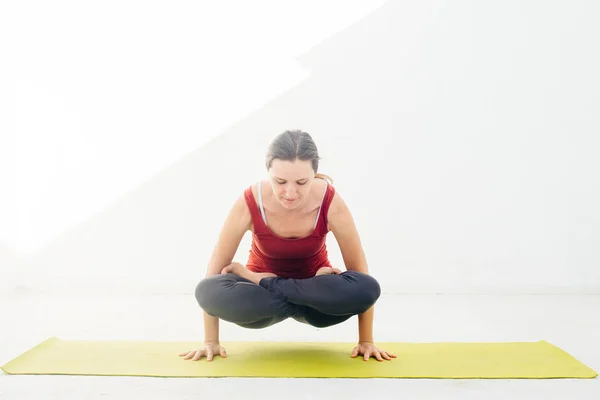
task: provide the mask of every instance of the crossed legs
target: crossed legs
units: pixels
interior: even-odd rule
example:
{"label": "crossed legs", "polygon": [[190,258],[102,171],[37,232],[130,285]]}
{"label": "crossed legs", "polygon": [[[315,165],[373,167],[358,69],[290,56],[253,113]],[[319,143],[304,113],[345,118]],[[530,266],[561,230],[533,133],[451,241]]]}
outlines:
{"label": "crossed legs", "polygon": [[199,305],[208,314],[243,327],[256,329],[270,326],[291,317],[298,321],[317,327],[325,327],[341,323],[353,316],[367,311],[380,297],[380,284],[370,275],[354,271],[346,271],[340,274],[319,275],[306,279],[289,279],[277,277],[262,278],[259,284],[231,273],[212,276],[204,279],[197,285],[195,293]]}

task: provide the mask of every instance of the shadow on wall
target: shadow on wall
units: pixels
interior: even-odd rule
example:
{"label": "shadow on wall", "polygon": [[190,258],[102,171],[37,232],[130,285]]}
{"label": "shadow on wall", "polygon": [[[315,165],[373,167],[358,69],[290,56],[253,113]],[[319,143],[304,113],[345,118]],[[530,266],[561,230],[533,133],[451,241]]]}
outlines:
{"label": "shadow on wall", "polygon": [[[340,104],[325,114],[309,92],[316,89],[320,98],[329,90],[322,82],[306,82],[266,105],[259,111],[241,121],[182,160],[133,190],[111,206],[99,212],[87,221],[53,240],[27,259],[27,285],[88,292],[105,287],[142,290],[170,290],[192,292],[197,280],[202,279],[219,231],[230,207],[247,186],[265,177],[264,154],[269,143],[275,135],[287,129],[301,129],[312,133],[321,150],[321,172],[337,175],[327,165],[338,150],[330,145],[340,140],[352,141],[350,129],[352,122],[330,124],[329,118],[337,119],[333,113],[345,114],[348,108]],[[236,259],[242,262],[247,258],[250,242],[249,233],[241,243]],[[334,166],[341,172],[352,165],[351,161]],[[336,249],[330,251],[335,258]],[[197,110],[201,113],[211,110]]]}
{"label": "shadow on wall", "polygon": [[[581,76],[593,77],[600,66],[585,49],[591,40],[584,30],[593,23],[593,16],[581,17],[576,6],[567,10],[516,3],[457,4],[440,1],[424,4],[389,2],[364,19],[320,44],[299,60],[313,72],[310,78],[243,120],[79,226],[62,235],[28,258],[22,284],[88,291],[111,290],[191,293],[204,273],[222,223],[231,205],[247,186],[267,175],[262,160],[268,144],[275,135],[287,129],[301,129],[313,134],[323,158],[320,171],[331,176],[353,212],[373,274],[381,279],[383,291],[539,291],[600,285],[600,272],[591,267],[599,261],[592,241],[595,226],[578,226],[579,240],[572,239],[575,221],[587,212],[599,217],[594,204],[600,203],[599,190],[581,200],[583,182],[594,181],[589,164],[598,141],[593,135],[594,125],[584,124],[592,109],[581,105],[598,103],[590,93],[598,93],[598,78],[586,80],[588,91],[572,93]],[[332,263],[342,265],[342,258],[331,235],[328,242]],[[245,262],[251,238],[246,234],[235,259]],[[574,274],[569,254],[580,254],[580,262]],[[555,30],[555,16],[574,29]],[[563,82],[562,90],[548,89],[556,79]],[[547,230],[549,221],[558,221],[561,229]],[[577,210],[565,205],[577,198]]]}

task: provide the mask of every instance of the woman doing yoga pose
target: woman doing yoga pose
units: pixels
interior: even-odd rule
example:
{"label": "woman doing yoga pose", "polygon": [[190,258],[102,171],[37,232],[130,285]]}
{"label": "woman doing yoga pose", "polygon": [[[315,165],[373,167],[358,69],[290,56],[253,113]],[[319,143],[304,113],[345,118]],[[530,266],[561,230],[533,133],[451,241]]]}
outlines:
{"label": "woman doing yoga pose", "polygon": [[[351,357],[363,356],[365,361],[372,357],[380,361],[397,357],[374,345],[373,330],[374,305],[380,295],[380,284],[370,275],[360,239],[350,211],[328,176],[317,173],[319,157],[316,145],[308,133],[300,131],[286,131],[276,137],[269,147],[266,158],[266,167],[271,179],[258,182],[248,187],[235,203],[226,219],[210,260],[206,276],[196,287],[196,298],[204,313],[205,344],[202,348],[181,353],[183,359],[196,361],[203,357],[210,361],[217,355],[226,358],[226,351],[219,343],[219,318],[249,329],[265,328],[289,318],[316,327],[328,327],[358,316],[358,342],[351,352]],[[327,257],[326,236],[330,231],[334,234],[342,255],[346,271],[333,267]],[[245,266],[232,260],[241,240],[248,229],[252,232],[252,243],[249,258]]]}

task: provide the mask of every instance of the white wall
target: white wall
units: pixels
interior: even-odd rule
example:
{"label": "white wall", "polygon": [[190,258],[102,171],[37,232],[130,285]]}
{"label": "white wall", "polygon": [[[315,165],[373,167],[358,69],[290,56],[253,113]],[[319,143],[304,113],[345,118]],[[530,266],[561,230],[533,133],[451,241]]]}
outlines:
{"label": "white wall", "polygon": [[4,197],[0,213],[0,241],[21,254],[33,253],[55,236],[88,219],[92,214],[127,195],[134,187],[147,181],[241,119],[308,77],[310,73],[297,62],[296,57],[335,32],[343,29],[382,4],[385,0],[344,2],[336,0],[325,3],[313,0],[297,4],[286,4],[274,0],[201,2],[189,1],[148,3],[139,0],[111,1],[95,4],[61,0],[49,3],[42,1],[1,2],[0,14],[0,108],[4,114],[0,121],[0,181],[6,194],[14,194],[9,205]]}
{"label": "white wall", "polygon": [[[153,116],[169,103],[149,90],[134,96],[135,88],[115,86],[90,106],[97,114],[82,106],[78,125],[72,131],[78,142],[63,141],[57,150],[84,164],[84,143],[94,143],[92,126],[98,122],[107,133],[119,114],[112,114],[103,122],[97,117],[114,103],[145,99],[144,107],[134,108],[135,120],[118,132],[127,144],[120,152],[96,156],[91,164],[100,169],[88,179],[70,180],[55,191],[40,191],[35,200],[17,198],[17,205],[37,203],[41,221],[53,212],[39,204],[82,198],[80,187],[103,194],[119,169],[109,167],[115,162],[132,177],[119,187],[120,194],[91,205],[66,229],[17,253],[20,267],[9,272],[11,283],[51,290],[109,290],[189,292],[203,275],[221,223],[233,201],[249,184],[265,176],[262,157],[269,141],[284,129],[303,129],[313,134],[324,158],[321,171],[332,176],[354,213],[372,271],[387,292],[600,292],[600,255],[596,248],[600,238],[600,185],[597,176],[600,123],[597,114],[600,104],[600,56],[593,49],[597,47],[599,6],[592,1],[554,2],[390,2],[298,57],[308,76],[297,75],[293,85],[274,85],[254,110],[237,119],[224,115],[219,135],[197,136],[202,120],[227,108],[227,101],[203,104],[191,101],[203,88],[198,82],[185,92],[192,103],[157,122]],[[160,144],[168,155],[134,173],[124,167],[159,154]],[[169,77],[177,75],[178,65],[164,64],[164,73],[155,74],[159,86],[169,87]],[[333,236],[328,240],[333,263],[342,263]],[[246,260],[250,238],[247,234],[236,257]],[[230,96],[244,95],[249,88],[229,87]],[[169,118],[186,117],[169,130]],[[214,70],[223,66],[218,57],[210,60]],[[13,223],[5,238],[18,234]],[[246,63],[229,71],[244,71]],[[68,102],[77,103],[77,95],[72,94]],[[29,125],[31,134],[41,125]],[[46,162],[41,168],[58,168]],[[173,57],[164,45],[165,57]],[[190,137],[176,136],[186,130]],[[90,80],[82,75],[80,84]]]}

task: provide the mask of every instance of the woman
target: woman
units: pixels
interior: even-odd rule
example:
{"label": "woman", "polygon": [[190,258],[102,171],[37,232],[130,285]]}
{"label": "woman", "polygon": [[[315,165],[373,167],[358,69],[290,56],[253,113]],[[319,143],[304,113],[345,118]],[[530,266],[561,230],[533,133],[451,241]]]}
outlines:
{"label": "woman", "polygon": [[[366,362],[372,356],[379,361],[390,360],[396,356],[375,346],[372,333],[374,304],[380,295],[380,285],[368,273],[367,263],[353,219],[345,203],[324,174],[317,174],[319,158],[316,146],[309,134],[301,131],[286,131],[275,138],[269,147],[266,158],[266,166],[271,178],[248,187],[232,208],[222,228],[208,267],[207,276],[197,285],[195,296],[204,313],[205,344],[203,348],[184,352],[179,355],[195,361],[205,356],[210,362],[216,354],[226,358],[226,352],[219,342],[219,318],[246,328],[264,328],[289,318],[318,327],[332,326],[358,314],[359,340],[350,357],[363,356]],[[343,272],[330,264],[324,239],[329,231],[333,232],[339,245],[347,271]],[[254,232],[249,259],[246,266],[232,261],[241,240],[247,230]]]}

